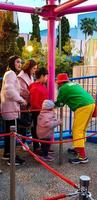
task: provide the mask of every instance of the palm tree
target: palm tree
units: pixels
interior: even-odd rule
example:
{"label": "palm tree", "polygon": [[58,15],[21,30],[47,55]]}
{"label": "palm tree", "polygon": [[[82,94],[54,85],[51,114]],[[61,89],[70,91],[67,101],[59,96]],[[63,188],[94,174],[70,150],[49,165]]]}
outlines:
{"label": "palm tree", "polygon": [[87,37],[87,36],[91,35],[92,36],[94,31],[97,31],[97,20],[96,22],[95,18],[83,18],[85,19],[81,19],[80,26],[80,28],[85,35],[85,40]]}

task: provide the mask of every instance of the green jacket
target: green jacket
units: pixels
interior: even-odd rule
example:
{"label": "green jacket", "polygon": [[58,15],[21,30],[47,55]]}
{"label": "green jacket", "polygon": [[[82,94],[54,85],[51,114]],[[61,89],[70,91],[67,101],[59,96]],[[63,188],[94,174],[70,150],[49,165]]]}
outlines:
{"label": "green jacket", "polygon": [[68,105],[68,108],[69,106],[71,110],[74,111],[78,108],[91,104],[94,104],[95,102],[94,98],[82,87],[77,83],[71,82],[67,82],[65,83],[60,87],[58,95],[57,100],[55,103],[56,106],[60,107],[66,105],[64,104]]}

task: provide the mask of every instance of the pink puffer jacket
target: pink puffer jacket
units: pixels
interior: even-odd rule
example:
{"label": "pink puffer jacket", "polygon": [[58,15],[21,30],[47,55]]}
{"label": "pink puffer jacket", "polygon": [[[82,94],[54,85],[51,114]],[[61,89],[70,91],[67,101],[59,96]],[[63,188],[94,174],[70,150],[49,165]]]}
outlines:
{"label": "pink puffer jacket", "polygon": [[42,110],[39,115],[38,117],[37,124],[37,134],[38,138],[43,139],[41,138],[46,138],[50,136],[54,133],[54,128],[58,126],[59,124],[60,126],[60,120],[58,120],[55,116],[55,115],[54,111],[46,110]]}
{"label": "pink puffer jacket", "polygon": [[20,92],[21,96],[27,101],[28,104],[30,102],[29,97],[30,99],[29,95],[30,97],[29,92],[28,88],[30,84],[34,82],[33,76],[30,77],[32,78],[29,77],[27,73],[26,73],[22,70],[18,75],[17,77],[19,81],[20,87]]}
{"label": "pink puffer jacket", "polygon": [[20,103],[23,103],[24,101],[24,100],[20,95],[20,88],[18,80],[16,75],[14,71],[10,70],[11,71],[6,72],[3,78],[3,80],[1,92],[1,111],[3,119],[8,120],[13,120],[19,117],[20,113]]}

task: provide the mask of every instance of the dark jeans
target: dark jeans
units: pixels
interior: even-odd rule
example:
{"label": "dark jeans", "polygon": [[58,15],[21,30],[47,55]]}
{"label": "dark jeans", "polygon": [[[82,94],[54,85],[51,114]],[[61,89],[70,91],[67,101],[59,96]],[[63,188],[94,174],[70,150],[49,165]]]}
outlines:
{"label": "dark jeans", "polygon": [[[9,154],[10,154],[10,136],[5,136],[4,139],[4,155]],[[15,124],[15,120],[6,120],[5,123],[6,133],[10,133],[10,126],[14,126]],[[26,128],[19,128],[19,122],[17,118],[17,133],[22,134],[20,135],[26,136]],[[22,139],[22,140],[24,144],[26,140],[24,139]]]}
{"label": "dark jeans", "polygon": [[[32,113],[33,127],[31,127],[31,132],[32,138],[37,139],[38,139],[36,131],[37,123],[37,119],[40,112],[39,111],[35,112],[37,111],[33,112]],[[38,148],[40,147],[39,142],[34,142],[33,140],[33,149],[34,151]]]}
{"label": "dark jeans", "polygon": [[[27,130],[26,128],[18,127],[18,133],[23,136],[26,136]],[[25,143],[26,141],[26,139],[22,139],[22,142]]]}
{"label": "dark jeans", "polygon": [[[48,156],[48,152],[50,148],[50,144],[45,143],[41,143],[41,146],[42,156]],[[45,141],[50,141],[50,138],[45,138],[47,139],[41,139]]]}
{"label": "dark jeans", "polygon": [[[17,119],[17,132],[21,135],[26,136],[27,128],[25,127],[23,126],[25,125],[21,124],[21,119]],[[26,139],[22,139],[22,142],[25,143],[26,141]]]}
{"label": "dark jeans", "polygon": [[[4,139],[4,155],[9,154],[10,154],[10,136],[5,136]],[[6,120],[5,123],[6,133],[10,133],[10,126],[14,126],[15,124],[15,120]]]}

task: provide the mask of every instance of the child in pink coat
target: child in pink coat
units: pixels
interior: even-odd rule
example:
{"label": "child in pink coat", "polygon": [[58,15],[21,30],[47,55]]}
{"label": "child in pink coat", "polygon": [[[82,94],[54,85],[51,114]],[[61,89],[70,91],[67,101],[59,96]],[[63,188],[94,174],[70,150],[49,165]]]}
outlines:
{"label": "child in pink coat", "polygon": [[[38,138],[44,140],[48,141],[52,140],[50,139],[52,134],[54,134],[54,128],[61,124],[62,122],[62,121],[57,119],[55,115],[54,108],[55,105],[53,101],[49,100],[44,100],[42,105],[42,109],[38,117],[37,124],[37,134]],[[53,157],[49,156],[48,151],[49,153],[50,144],[44,143],[42,143],[41,146],[41,158],[45,161],[52,161],[53,159]]]}

